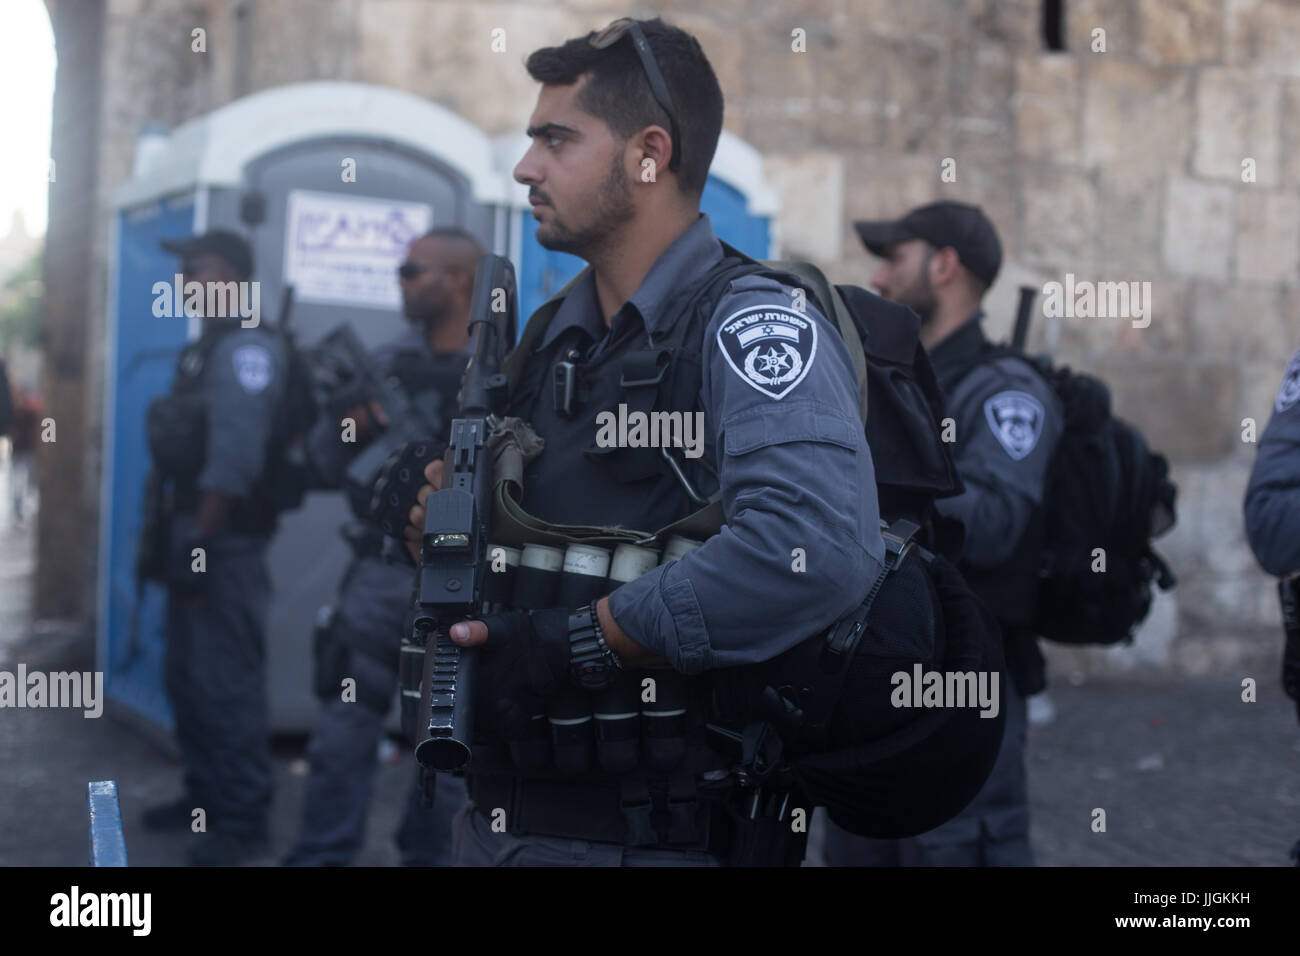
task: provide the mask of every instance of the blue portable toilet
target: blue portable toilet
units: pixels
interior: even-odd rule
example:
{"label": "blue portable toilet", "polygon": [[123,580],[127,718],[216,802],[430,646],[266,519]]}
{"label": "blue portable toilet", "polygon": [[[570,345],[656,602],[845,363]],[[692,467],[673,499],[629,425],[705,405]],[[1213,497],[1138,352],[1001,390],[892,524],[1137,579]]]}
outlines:
{"label": "blue portable toilet", "polygon": [[[404,327],[395,272],[409,241],[431,227],[453,225],[469,229],[491,252],[506,252],[509,189],[493,159],[492,143],[481,131],[446,109],[404,92],[369,85],[331,82],[286,85],[247,96],[166,133],[152,132],[141,138],[132,177],[115,192],[110,276],[97,653],[114,711],[165,735],[172,725],[162,677],[164,594],[151,584],[137,602],[134,575],[144,479],[151,463],[143,429],[148,402],[168,389],[178,350],[198,333],[198,319],[154,317],[154,283],[172,281],[177,261],[159,248],[159,241],[222,227],[244,234],[252,246],[264,321],[274,322],[282,288],[291,282],[297,290],[291,326],[300,343],[308,344],[345,319],[370,346],[391,338]],[[267,632],[271,726],[276,731],[307,731],[314,725],[319,705],[311,693],[311,632],[317,608],[334,598],[349,551],[337,531],[348,515],[340,493],[310,494],[301,509],[283,515],[269,558],[275,593]]]}
{"label": "blue portable toilet", "polygon": [[[750,144],[723,130],[701,201],[702,211],[708,214],[717,236],[754,258],[776,258],[780,254],[771,223],[779,208],[777,195],[764,180],[761,155]],[[494,140],[497,161],[510,184],[511,213],[510,256],[516,265],[519,290],[520,327],[531,313],[581,270],[585,263],[576,256],[543,248],[536,241],[537,224],[530,210],[527,187],[512,181],[512,169],[530,146],[527,136],[512,134]]]}

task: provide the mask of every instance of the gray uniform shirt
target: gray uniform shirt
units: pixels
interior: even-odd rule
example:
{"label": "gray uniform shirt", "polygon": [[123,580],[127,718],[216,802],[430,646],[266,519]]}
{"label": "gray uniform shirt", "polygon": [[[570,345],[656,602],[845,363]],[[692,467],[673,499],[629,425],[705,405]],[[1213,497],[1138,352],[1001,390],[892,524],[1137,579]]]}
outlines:
{"label": "gray uniform shirt", "polygon": [[1010,560],[1025,532],[1034,509],[1043,502],[1048,465],[1063,430],[1063,408],[1053,390],[1027,364],[1010,356],[984,362],[954,383],[954,354],[973,347],[972,338],[984,339],[978,325],[983,313],[978,313],[930,351],[947,396],[946,414],[955,421],[955,463],[966,489],[962,494],[935,502],[938,513],[962,520],[967,532],[963,560],[976,568],[994,568]]}
{"label": "gray uniform shirt", "polygon": [[283,396],[287,378],[288,359],[283,342],[271,331],[259,328],[234,328],[222,336],[208,356],[203,385],[207,409],[207,440],[205,463],[197,481],[198,489],[235,497],[248,496],[263,472],[276,413]]}
{"label": "gray uniform shirt", "polygon": [[1260,439],[1257,456],[1247,488],[1244,505],[1246,532],[1251,547],[1261,566],[1272,575],[1281,577],[1300,570],[1300,351],[1287,365],[1270,420]]}
{"label": "gray uniform shirt", "polygon": [[[809,304],[804,312],[794,310],[792,289],[764,276],[737,279],[720,300],[705,331],[699,408],[704,412],[704,455],[715,462],[725,522],[721,532],[680,560],[659,567],[611,592],[609,609],[620,627],[640,645],[661,655],[683,674],[768,660],[822,629],[859,604],[882,566],[884,558],[873,466],[857,408],[858,388],[852,364],[838,331]],[[683,317],[665,313],[672,293],[705,274],[723,255],[707,216],[702,215],[657,261],[623,309],[635,308],[651,333]],[[606,332],[590,275],[570,296],[552,322],[585,322],[599,338]]]}

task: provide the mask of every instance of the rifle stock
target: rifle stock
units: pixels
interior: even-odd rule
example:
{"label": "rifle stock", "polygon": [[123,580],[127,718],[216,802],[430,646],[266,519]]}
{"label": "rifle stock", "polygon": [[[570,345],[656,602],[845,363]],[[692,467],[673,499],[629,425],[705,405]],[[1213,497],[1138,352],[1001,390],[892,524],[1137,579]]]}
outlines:
{"label": "rifle stock", "polygon": [[1027,340],[1031,318],[1032,308],[1037,292],[1034,287],[1025,285],[1019,288],[1019,297],[1017,313],[1011,344],[1017,350],[1024,351]]}
{"label": "rifle stock", "polygon": [[484,450],[488,434],[504,409],[506,378],[500,371],[506,350],[513,343],[516,320],[515,271],[507,258],[488,254],[481,259],[476,274],[470,314],[471,333],[476,331],[474,354],[466,370],[459,417],[453,422],[449,447],[450,475],[444,477],[443,488],[428,496],[421,548],[417,600],[410,642],[425,647],[420,711],[426,718],[427,736],[416,748],[417,761],[431,770],[448,772],[466,767],[472,755],[472,698],[476,653],[453,644],[448,634],[451,624],[483,615],[483,585],[489,570],[487,553],[493,474]]}
{"label": "rifle stock", "polygon": [[429,421],[395,380],[386,375],[351,327],[344,322],[327,333],[315,347],[317,354],[337,356],[358,384],[362,393],[375,397],[388,420],[388,425],[348,464],[345,480],[359,488],[371,489],[380,468],[393,451],[411,442],[433,440],[442,429],[440,423]]}

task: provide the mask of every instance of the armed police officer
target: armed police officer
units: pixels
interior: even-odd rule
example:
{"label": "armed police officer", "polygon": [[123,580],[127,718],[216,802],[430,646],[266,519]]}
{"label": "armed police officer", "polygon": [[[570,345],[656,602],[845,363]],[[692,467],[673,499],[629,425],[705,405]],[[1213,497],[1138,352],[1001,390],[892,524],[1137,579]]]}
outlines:
{"label": "armed police officer", "polygon": [[230,309],[210,306],[240,300],[229,292],[252,279],[252,259],[248,244],[234,232],[216,230],[187,239],[163,242],[163,248],[180,256],[187,294],[193,282],[202,287],[202,334],[180,352],[170,394],[150,408],[149,434],[154,470],[170,485],[170,546],[166,561],[167,608],[165,676],[184,768],[184,794],[175,802],[146,810],[142,820],[149,829],[200,830],[205,834],[187,851],[190,863],[235,865],[265,851],[272,781],[267,719],[265,629],[271,591],[265,553],[277,524],[280,494],[277,466],[293,423],[288,422],[288,354],[282,338],[259,323],[261,318],[221,315]]}
{"label": "armed police officer", "polygon": [[[376,762],[376,750],[397,681],[399,646],[414,573],[403,552],[397,564],[382,555],[383,534],[370,517],[369,498],[375,475],[351,473],[359,455],[389,423],[375,395],[358,390],[362,375],[344,376],[335,393],[333,414],[322,417],[308,437],[308,454],[320,486],[346,488],[355,519],[342,530],[353,552],[331,619],[317,632],[316,687],[325,707],[308,750],[310,765],[299,837],[285,861],[287,865],[348,865],[362,845]],[[484,250],[470,233],[456,228],[438,228],[413,241],[398,271],[404,314],[411,327],[375,352],[376,366],[401,389],[417,422],[404,425],[444,444],[457,408],[459,386],[467,359],[469,299],[476,265]],[[449,851],[451,815],[464,803],[463,785],[452,777],[442,779],[435,812],[421,806],[419,790],[413,786],[396,839],[405,865],[445,865]],[[350,677],[354,684],[345,694],[343,682]]]}
{"label": "armed police officer", "polygon": [[[527,131],[533,143],[514,173],[528,187],[540,244],[585,258],[590,267],[533,316],[509,362],[517,372],[507,411],[530,424],[545,445],[523,470],[519,523],[549,532],[548,542],[567,541],[559,593],[599,560],[571,532],[598,527],[635,538],[640,528],[664,543],[668,527],[716,501],[715,533],[693,550],[683,546],[664,559],[633,542],[613,559],[639,571],[592,574],[601,590],[578,608],[515,599],[516,611],[451,626],[451,639],[479,653],[477,723],[491,741],[475,748],[467,780],[472,803],[456,817],[452,863],[467,865],[709,865],[742,859],[756,835],[706,797],[705,788],[726,775],[733,758],[713,750],[705,731],[708,679],[716,669],[770,660],[860,605],[884,560],[872,465],[858,410],[858,385],[850,358],[835,328],[791,287],[762,274],[733,280],[699,301],[726,255],[699,203],[722,126],[723,97],[711,66],[694,37],[661,21],[627,21],[531,54],[526,68],[543,85]],[[601,441],[596,422],[621,408],[703,415],[700,453]],[[405,534],[416,555],[428,496],[443,478],[440,462],[431,465]],[[661,728],[637,750],[613,724],[637,716]],[[543,579],[548,561],[529,562],[526,543],[518,581]],[[589,747],[593,715],[599,725],[595,763]],[[790,836],[789,821],[772,828],[771,840]]]}
{"label": "armed police officer", "polygon": [[[1260,438],[1257,456],[1244,499],[1245,526],[1250,547],[1264,571],[1279,578],[1278,587],[1282,603],[1285,637],[1282,674],[1284,691],[1295,704],[1300,718],[1300,354],[1299,350],[1291,359],[1284,373],[1270,420]],[[1300,866],[1300,844],[1299,840],[1291,851],[1292,859]]]}
{"label": "armed police officer", "polygon": [[987,782],[967,808],[950,821],[920,836],[897,841],[861,840],[830,825],[826,841],[826,861],[834,865],[1032,865],[1025,766],[1026,698],[1044,688],[1044,664],[1034,635],[1026,629],[1031,619],[1043,536],[1042,510],[1049,462],[1063,429],[1062,407],[1053,390],[1030,367],[1014,357],[989,357],[981,302],[1001,267],[1001,246],[993,226],[978,207],[946,200],[918,208],[896,221],[855,223],[859,236],[870,251],[884,260],[871,280],[885,297],[908,306],[921,318],[921,337],[947,398],[946,410],[955,422],[955,461],[966,491],[935,503],[940,515],[962,521],[966,534],[960,570],[1002,625],[1008,679],[1002,683],[1007,722],[1001,750]]}

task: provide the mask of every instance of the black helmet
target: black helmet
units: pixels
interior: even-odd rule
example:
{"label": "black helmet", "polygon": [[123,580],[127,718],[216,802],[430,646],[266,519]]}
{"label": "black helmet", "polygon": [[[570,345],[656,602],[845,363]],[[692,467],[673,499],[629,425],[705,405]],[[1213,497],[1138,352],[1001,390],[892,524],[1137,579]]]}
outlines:
{"label": "black helmet", "polygon": [[834,823],[861,836],[894,839],[925,832],[952,818],[969,804],[989,777],[1001,743],[1005,724],[1005,709],[990,717],[975,706],[899,706],[900,674],[967,674],[995,685],[1002,701],[1003,668],[1001,634],[997,624],[950,562],[888,533],[892,567],[865,603],[822,635],[801,644],[765,665],[765,680],[756,706],[780,733],[795,783],[813,806],[825,806]]}

